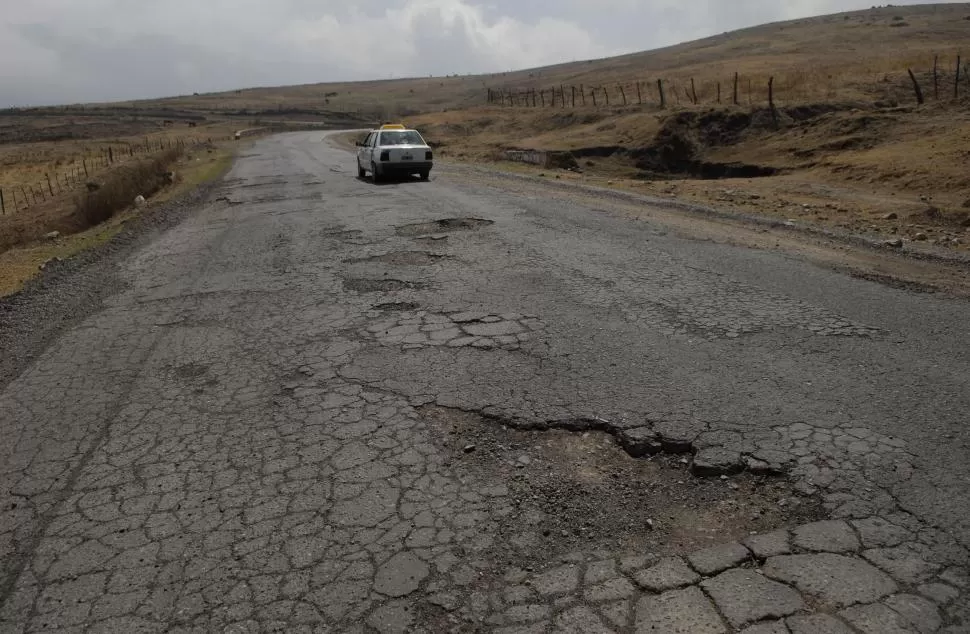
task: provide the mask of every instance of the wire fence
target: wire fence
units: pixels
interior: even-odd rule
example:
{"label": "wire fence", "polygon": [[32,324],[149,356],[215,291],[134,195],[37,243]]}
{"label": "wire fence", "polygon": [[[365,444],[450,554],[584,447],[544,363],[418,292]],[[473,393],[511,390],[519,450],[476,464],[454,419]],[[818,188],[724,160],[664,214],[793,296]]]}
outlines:
{"label": "wire fence", "polygon": [[21,183],[0,188],[0,214],[5,215],[26,211],[35,206],[40,205],[65,193],[88,190],[96,187],[95,177],[99,171],[151,154],[174,148],[197,147],[212,141],[197,139],[187,140],[179,137],[155,139],[147,138],[142,141],[105,145],[66,166],[56,165],[45,171],[41,179],[32,183]]}
{"label": "wire fence", "polygon": [[[731,77],[696,79],[692,77],[660,78],[643,81],[612,82],[587,85],[562,84],[542,87],[538,86],[486,88],[486,104],[509,107],[532,108],[600,108],[620,106],[646,106],[663,108],[686,105],[755,105],[766,104],[773,110],[777,100],[784,97],[791,101],[806,100],[814,96],[830,98],[838,94],[838,82],[849,83],[849,79],[830,76],[821,81],[810,69],[787,74],[778,81],[774,75],[745,76],[736,71]],[[970,65],[959,54],[945,64],[938,54],[931,65],[920,70],[904,69],[905,74],[897,74],[895,79],[883,73],[873,82],[892,83],[898,88],[911,80],[918,104],[924,104],[929,96],[922,86],[932,86],[932,97],[938,101],[955,100],[970,93]]]}

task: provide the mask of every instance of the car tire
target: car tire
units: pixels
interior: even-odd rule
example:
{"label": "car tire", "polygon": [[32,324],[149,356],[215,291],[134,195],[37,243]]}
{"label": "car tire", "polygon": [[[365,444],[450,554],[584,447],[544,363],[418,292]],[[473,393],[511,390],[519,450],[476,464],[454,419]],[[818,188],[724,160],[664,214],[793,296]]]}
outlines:
{"label": "car tire", "polygon": [[358,163],[358,177],[362,179],[366,177],[366,170],[361,166],[359,160]]}
{"label": "car tire", "polygon": [[428,181],[430,176],[430,170],[426,170],[419,173],[419,176],[422,181]]}
{"label": "car tire", "polygon": [[372,179],[375,184],[379,183],[381,179],[380,175],[379,175],[376,163],[372,162],[371,167]]}

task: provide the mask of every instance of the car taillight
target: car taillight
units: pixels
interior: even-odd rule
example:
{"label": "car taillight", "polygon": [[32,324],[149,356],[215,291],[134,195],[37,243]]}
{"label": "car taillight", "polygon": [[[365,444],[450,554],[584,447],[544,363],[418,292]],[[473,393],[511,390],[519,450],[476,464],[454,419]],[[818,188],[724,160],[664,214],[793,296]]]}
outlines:
{"label": "car taillight", "polygon": [[381,153],[381,160],[384,161],[390,161],[391,159],[391,154],[389,151],[385,150]]}
{"label": "car taillight", "polygon": [[426,151],[425,158],[425,160],[429,160],[428,161],[432,160],[433,156],[433,155],[432,151],[428,150],[430,151]]}

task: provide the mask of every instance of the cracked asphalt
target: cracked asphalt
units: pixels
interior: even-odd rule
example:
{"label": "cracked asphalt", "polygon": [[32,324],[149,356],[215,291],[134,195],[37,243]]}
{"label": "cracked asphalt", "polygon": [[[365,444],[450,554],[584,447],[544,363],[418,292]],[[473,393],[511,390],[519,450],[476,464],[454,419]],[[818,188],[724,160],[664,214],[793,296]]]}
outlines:
{"label": "cracked asphalt", "polygon": [[695,239],[655,222],[632,222],[602,205],[590,206],[502,188],[504,183],[445,166],[428,182],[375,185],[355,178],[353,157],[317,132],[260,139],[237,163],[219,189],[187,219],[111,265],[119,288],[63,332],[0,390],[0,632],[687,632],[691,633],[970,632],[970,312],[966,301],[890,288],[778,254]]}

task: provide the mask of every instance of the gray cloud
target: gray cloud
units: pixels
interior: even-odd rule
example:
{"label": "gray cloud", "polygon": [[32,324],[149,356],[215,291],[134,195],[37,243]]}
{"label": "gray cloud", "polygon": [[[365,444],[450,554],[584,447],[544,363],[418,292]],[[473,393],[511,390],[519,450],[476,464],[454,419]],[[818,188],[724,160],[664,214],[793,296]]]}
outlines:
{"label": "gray cloud", "polygon": [[649,49],[759,23],[871,6],[870,2],[851,0],[703,0],[561,0],[555,3],[524,0],[357,0],[352,4],[339,0],[33,0],[6,6],[0,16],[0,106],[102,101],[231,89],[239,87],[461,73],[492,72]]}

